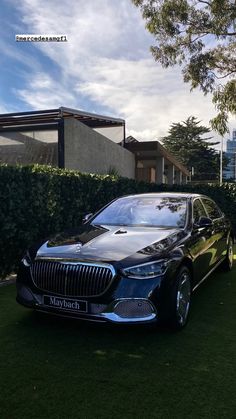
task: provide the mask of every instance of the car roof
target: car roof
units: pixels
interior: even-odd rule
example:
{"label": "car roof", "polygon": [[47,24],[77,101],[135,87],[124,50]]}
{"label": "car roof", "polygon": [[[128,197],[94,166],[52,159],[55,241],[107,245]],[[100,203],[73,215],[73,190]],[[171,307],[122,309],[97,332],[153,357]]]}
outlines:
{"label": "car roof", "polygon": [[152,193],[133,194],[129,195],[123,196],[125,198],[134,197],[138,197],[142,198],[145,197],[149,198],[158,197],[183,198],[189,198],[189,199],[197,197],[205,197],[205,195],[195,193],[179,192],[154,192]]}

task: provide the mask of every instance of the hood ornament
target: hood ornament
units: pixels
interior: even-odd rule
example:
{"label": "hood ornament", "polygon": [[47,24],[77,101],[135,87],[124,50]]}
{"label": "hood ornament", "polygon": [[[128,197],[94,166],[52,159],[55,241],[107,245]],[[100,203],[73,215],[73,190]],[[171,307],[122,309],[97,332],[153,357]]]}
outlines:
{"label": "hood ornament", "polygon": [[82,247],[82,243],[78,243],[75,250],[75,253],[80,253]]}

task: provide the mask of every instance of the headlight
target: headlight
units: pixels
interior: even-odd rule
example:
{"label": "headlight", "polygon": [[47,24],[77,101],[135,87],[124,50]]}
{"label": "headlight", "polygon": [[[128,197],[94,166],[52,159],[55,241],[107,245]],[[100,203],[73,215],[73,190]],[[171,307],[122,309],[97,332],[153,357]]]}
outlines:
{"label": "headlight", "polygon": [[151,262],[139,265],[133,266],[129,268],[122,270],[122,273],[126,276],[131,278],[142,279],[148,279],[153,278],[157,276],[159,276],[165,273],[167,268],[168,262],[167,260],[160,260],[162,261],[155,262]]}
{"label": "headlight", "polygon": [[28,250],[24,256],[21,261],[25,267],[29,267],[31,264],[31,260]]}

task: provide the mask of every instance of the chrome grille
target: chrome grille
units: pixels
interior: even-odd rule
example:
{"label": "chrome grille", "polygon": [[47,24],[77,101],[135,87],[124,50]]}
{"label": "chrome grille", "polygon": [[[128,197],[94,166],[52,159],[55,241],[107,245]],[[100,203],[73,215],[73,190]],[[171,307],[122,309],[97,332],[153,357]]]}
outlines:
{"label": "chrome grille", "polygon": [[110,285],[113,279],[115,273],[113,267],[109,265],[99,265],[58,261],[38,260],[33,263],[31,270],[31,274],[35,286],[41,290],[70,297],[76,297],[97,296],[105,292],[105,291]]}

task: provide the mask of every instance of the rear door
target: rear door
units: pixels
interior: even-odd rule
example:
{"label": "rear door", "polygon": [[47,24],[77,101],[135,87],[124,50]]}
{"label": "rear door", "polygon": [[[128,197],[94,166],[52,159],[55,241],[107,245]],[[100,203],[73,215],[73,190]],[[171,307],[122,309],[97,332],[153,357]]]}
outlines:
{"label": "rear door", "polygon": [[224,257],[225,253],[225,250],[227,246],[227,238],[228,228],[225,222],[224,216],[214,201],[209,198],[203,198],[201,199],[206,210],[209,218],[211,218],[213,222],[212,237],[212,250],[214,247],[214,253],[211,254],[214,256],[213,262],[214,264]]}

